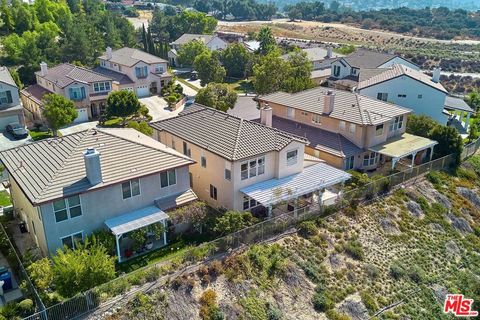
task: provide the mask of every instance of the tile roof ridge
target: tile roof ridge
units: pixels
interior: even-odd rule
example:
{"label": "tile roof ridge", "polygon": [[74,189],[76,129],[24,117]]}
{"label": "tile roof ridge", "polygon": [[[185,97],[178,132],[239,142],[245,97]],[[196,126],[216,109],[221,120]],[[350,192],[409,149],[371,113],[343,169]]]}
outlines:
{"label": "tile roof ridge", "polygon": [[[192,114],[194,114],[202,112],[213,108],[209,108],[203,105],[197,103],[193,104],[201,107],[201,109],[196,110],[186,113],[180,113],[172,117],[155,121],[150,122],[151,125],[156,125],[154,124],[165,122],[171,120],[188,116]],[[184,108],[184,110],[182,112],[186,110]]]}
{"label": "tile roof ridge", "polygon": [[237,133],[234,148],[232,158],[233,160],[237,160],[237,155],[239,143],[240,138],[243,127],[244,120],[240,118],[239,117],[240,121],[239,126],[237,130]]}
{"label": "tile roof ridge", "polygon": [[[365,110],[361,107],[360,102],[360,95],[354,92],[357,103],[358,108],[360,115],[362,125],[365,125],[365,120],[364,122],[363,114]],[[371,119],[369,117],[369,119],[371,123]],[[367,114],[368,116],[368,113]]]}

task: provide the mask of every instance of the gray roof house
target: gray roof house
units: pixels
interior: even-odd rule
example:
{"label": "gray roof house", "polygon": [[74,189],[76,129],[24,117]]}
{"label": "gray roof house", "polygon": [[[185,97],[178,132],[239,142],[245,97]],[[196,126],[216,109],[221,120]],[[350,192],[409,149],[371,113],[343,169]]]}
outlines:
{"label": "gray roof house", "polygon": [[[284,201],[293,201],[294,199],[347,180],[349,175],[320,161],[310,161],[304,158],[304,149],[308,142],[306,138],[271,127],[271,123],[267,124],[242,119],[217,110],[200,105],[194,104],[175,117],[149,124],[155,129],[157,139],[191,157],[198,162],[190,167],[193,189],[200,199],[207,201],[212,206],[238,210],[254,210],[265,207],[271,213],[272,207]],[[279,190],[280,195],[272,196],[272,190]]]}
{"label": "gray roof house", "polygon": [[182,46],[190,42],[194,41],[198,41],[204,44],[209,49],[213,51],[218,50],[223,50],[228,46],[228,42],[223,39],[217,35],[197,34],[184,34],[170,44],[172,48],[168,53],[169,64],[173,67],[179,66],[178,56],[178,52]]}
{"label": "gray roof house", "polygon": [[[4,131],[7,125],[11,123],[18,123],[25,127],[25,120],[22,106],[20,102],[19,95],[19,89],[12,77],[7,67],[0,66],[0,131]],[[0,146],[1,149],[4,146]]]}
{"label": "gray roof house", "polygon": [[[129,256],[126,253],[128,242],[127,232],[159,222],[164,223],[168,218],[168,210],[187,203],[197,198],[194,192],[190,189],[188,167],[194,163],[191,159],[132,129],[92,129],[59,138],[44,140],[6,151],[0,153],[0,158],[8,172],[12,197],[15,208],[19,210],[21,219],[25,221],[31,234],[43,253],[51,254],[65,245],[74,246],[75,240],[82,239],[98,229],[109,228],[117,239],[117,251],[119,260]],[[165,238],[158,241],[157,246],[166,244]]]}

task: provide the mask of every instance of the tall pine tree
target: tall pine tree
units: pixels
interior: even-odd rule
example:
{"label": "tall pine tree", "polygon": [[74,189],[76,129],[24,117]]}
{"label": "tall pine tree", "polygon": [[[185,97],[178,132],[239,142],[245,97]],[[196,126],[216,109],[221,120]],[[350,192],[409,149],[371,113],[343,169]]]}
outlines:
{"label": "tall pine tree", "polygon": [[145,52],[148,52],[147,38],[146,33],[145,27],[143,23],[142,26],[142,40],[143,48]]}

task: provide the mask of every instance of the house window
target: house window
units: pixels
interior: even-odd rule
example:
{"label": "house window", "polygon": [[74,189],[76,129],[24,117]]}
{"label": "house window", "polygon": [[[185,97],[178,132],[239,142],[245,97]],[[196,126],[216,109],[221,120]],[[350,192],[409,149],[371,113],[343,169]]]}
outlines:
{"label": "house window", "polygon": [[256,159],[250,160],[241,164],[241,180],[243,180],[264,174],[265,170],[265,157],[263,156]]}
{"label": "house window", "polygon": [[99,83],[94,83],[94,92],[99,92],[110,91],[111,88],[110,83],[111,82],[97,82]]}
{"label": "house window", "polygon": [[354,134],[356,130],[356,125],[352,123],[349,125],[349,132],[352,134]]}
{"label": "house window", "polygon": [[207,164],[207,161],[205,156],[201,156],[201,166],[205,168],[206,168]]}
{"label": "house window", "polygon": [[72,87],[74,88],[69,88],[69,94],[70,100],[78,101],[86,98],[85,87]]}
{"label": "house window", "polygon": [[139,179],[135,179],[122,183],[122,191],[123,199],[132,198],[130,197],[136,196],[140,194],[140,186]]}
{"label": "house window", "polygon": [[71,249],[73,249],[75,248],[75,244],[83,241],[83,234],[84,233],[80,232],[78,233],[61,238],[62,246],[65,247],[65,246]]}
{"label": "house window", "polygon": [[383,101],[387,101],[388,99],[388,93],[378,93],[377,95],[377,99]]}
{"label": "house window", "polygon": [[357,73],[357,69],[353,68],[351,70],[351,75],[356,75]]}
{"label": "house window", "polygon": [[346,125],[345,121],[340,121],[339,124],[339,129],[343,131],[345,130],[346,126]]}
{"label": "house window", "polygon": [[295,118],[294,117],[295,110],[292,108],[288,107],[287,110],[287,117],[293,119],[291,118]]}
{"label": "house window", "polygon": [[304,111],[301,111],[301,114],[304,116],[308,116],[308,113]]}
{"label": "house window", "polygon": [[423,95],[422,94],[418,94],[417,98],[420,99],[424,98],[423,97]]}
{"label": "house window", "polygon": [[312,114],[312,123],[318,124],[321,123],[321,116],[318,114]]}
{"label": "house window", "polygon": [[183,154],[189,157],[191,157],[191,149],[189,148],[188,147],[187,143],[185,142],[183,142]]}
{"label": "house window", "polygon": [[146,66],[142,67],[135,67],[135,73],[137,78],[146,78],[148,75],[148,67]]}
{"label": "house window", "polygon": [[371,166],[377,163],[378,161],[378,154],[374,152],[370,152],[370,153],[364,155],[363,164],[363,166]]}
{"label": "house window", "polygon": [[406,98],[406,95],[404,94],[398,94],[398,98]]}
{"label": "house window", "polygon": [[345,163],[344,168],[346,170],[352,170],[354,168],[354,164],[355,158],[354,156],[350,156],[345,159]]}
{"label": "house window", "polygon": [[155,73],[163,73],[164,71],[163,65],[156,65],[155,68]]}
{"label": "house window", "polygon": [[340,75],[340,70],[341,70],[340,66],[334,65],[334,76],[337,77]]}
{"label": "house window", "polygon": [[174,168],[173,170],[169,170],[161,173],[160,175],[161,181],[161,188],[162,188],[174,185],[176,184],[176,172]]}
{"label": "house window", "polygon": [[0,92],[0,104],[9,104],[13,102],[11,92],[9,89],[8,91],[6,91]]}
{"label": "house window", "polygon": [[289,166],[293,165],[297,163],[298,155],[298,150],[295,150],[287,152],[286,158],[287,160],[287,166]]}
{"label": "house window", "polygon": [[389,130],[391,131],[395,131],[402,128],[403,124],[403,116],[397,116],[399,117],[395,117],[394,121],[390,122]]}
{"label": "house window", "polygon": [[53,206],[55,217],[56,222],[60,222],[66,220],[70,218],[74,218],[82,215],[82,211],[80,199],[80,195],[76,195],[65,199],[61,199],[53,202]]}
{"label": "house window", "polygon": [[174,141],[172,137],[172,144],[171,142],[172,149],[176,150],[175,141],[175,139]]}
{"label": "house window", "polygon": [[214,186],[210,184],[210,197],[215,200],[217,200],[217,188]]}
{"label": "house window", "polygon": [[231,179],[231,170],[227,169],[225,169],[224,175],[225,179],[230,181]]}
{"label": "house window", "polygon": [[384,133],[383,132],[384,125],[382,124],[378,125],[377,124],[375,134],[376,136],[380,136]]}
{"label": "house window", "polygon": [[252,198],[249,197],[245,195],[243,197],[243,210],[246,210],[254,208],[254,207],[258,206],[258,202]]}

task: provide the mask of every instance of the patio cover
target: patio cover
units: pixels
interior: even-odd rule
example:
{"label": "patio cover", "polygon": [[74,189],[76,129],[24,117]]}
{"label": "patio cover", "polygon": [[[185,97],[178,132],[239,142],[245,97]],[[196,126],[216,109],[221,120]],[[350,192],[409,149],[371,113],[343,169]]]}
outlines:
{"label": "patio cover", "polygon": [[405,133],[400,136],[389,139],[383,143],[369,148],[369,150],[392,158],[402,158],[410,155],[415,154],[420,151],[435,146],[438,142],[430,139],[406,133]]}
{"label": "patio cover", "polygon": [[465,112],[470,113],[474,113],[474,111],[463,99],[451,96],[447,96],[445,100],[445,103],[444,108],[448,110],[462,111]]}
{"label": "patio cover", "polygon": [[319,163],[305,168],[302,172],[279,179],[272,179],[249,186],[240,190],[241,192],[265,206],[270,206],[283,201],[287,201],[312,192],[349,180],[351,176],[347,172],[337,169],[324,163]]}
{"label": "patio cover", "polygon": [[137,210],[133,211],[129,213],[106,220],[105,223],[114,235],[118,236],[143,227],[159,222],[163,220],[168,219],[168,215],[156,206],[150,206]]}

